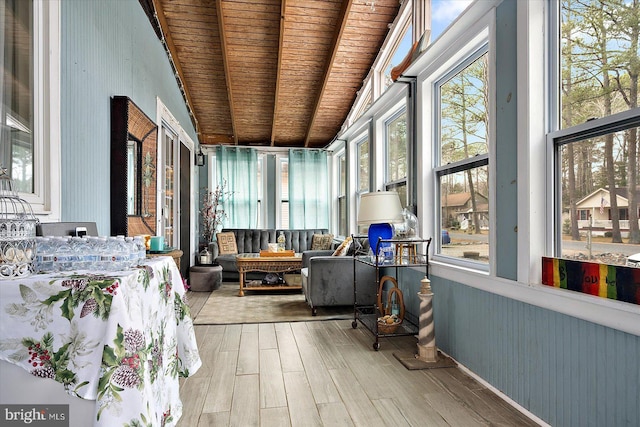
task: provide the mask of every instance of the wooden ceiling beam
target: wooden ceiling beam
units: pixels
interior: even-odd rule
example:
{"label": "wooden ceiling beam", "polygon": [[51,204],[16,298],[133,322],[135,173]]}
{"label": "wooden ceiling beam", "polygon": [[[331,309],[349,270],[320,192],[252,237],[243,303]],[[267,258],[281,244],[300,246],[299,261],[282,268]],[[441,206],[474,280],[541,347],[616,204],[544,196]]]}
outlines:
{"label": "wooden ceiling beam", "polygon": [[200,133],[198,120],[195,113],[191,95],[185,81],[185,76],[179,59],[177,50],[172,38],[169,26],[160,0],[152,0],[153,7],[154,7],[166,46],[169,51],[170,59],[175,69],[179,81],[179,85],[186,99],[187,107],[193,120],[194,127],[197,134]]}
{"label": "wooden ceiling beam", "polygon": [[237,145],[237,139],[233,135],[211,134],[200,134],[200,144],[213,145],[225,144],[228,145],[233,144]]}
{"label": "wooden ceiling beam", "polygon": [[308,148],[313,127],[319,111],[320,106],[329,78],[332,67],[347,23],[347,18],[351,9],[353,1],[351,0],[344,0],[339,21],[341,23],[334,34],[331,53],[324,71],[322,86],[317,95],[314,105],[314,110],[305,137],[304,147]]}
{"label": "wooden ceiling beam", "polygon": [[283,55],[283,46],[284,32],[285,18],[286,0],[282,0],[281,5],[279,37],[278,52],[278,60],[276,77],[274,101],[274,106],[272,122],[272,127],[270,139],[270,144],[273,148],[275,144],[276,122],[278,110],[278,103],[281,80],[280,78]]}
{"label": "wooden ceiling beam", "polygon": [[229,111],[231,118],[231,123],[233,134],[233,141],[235,145],[238,145],[238,140],[235,117],[235,108],[233,96],[231,88],[231,78],[228,65],[228,50],[225,35],[225,28],[222,3],[222,0],[216,0],[216,10],[218,21],[218,25],[220,34],[221,50],[223,64],[227,90],[229,106]]}

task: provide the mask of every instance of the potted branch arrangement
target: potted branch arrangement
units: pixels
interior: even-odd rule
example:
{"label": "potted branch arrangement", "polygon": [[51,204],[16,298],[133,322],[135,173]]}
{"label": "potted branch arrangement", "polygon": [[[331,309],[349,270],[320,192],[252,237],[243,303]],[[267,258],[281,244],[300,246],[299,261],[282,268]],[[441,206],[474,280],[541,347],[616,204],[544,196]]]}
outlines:
{"label": "potted branch arrangement", "polygon": [[213,191],[204,191],[203,196],[202,207],[200,212],[202,217],[202,233],[205,248],[210,252],[211,261],[214,261],[218,254],[218,247],[216,239],[216,234],[221,226],[227,215],[222,205],[234,192],[226,190],[226,180],[222,180]]}

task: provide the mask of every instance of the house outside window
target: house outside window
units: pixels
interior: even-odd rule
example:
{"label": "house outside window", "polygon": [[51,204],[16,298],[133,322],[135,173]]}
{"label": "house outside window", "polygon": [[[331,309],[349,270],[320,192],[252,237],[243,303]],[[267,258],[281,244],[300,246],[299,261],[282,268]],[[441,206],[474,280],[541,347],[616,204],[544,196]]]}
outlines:
{"label": "house outside window", "polygon": [[563,258],[588,260],[609,264],[624,264],[627,256],[640,252],[640,225],[638,219],[638,140],[640,136],[640,114],[638,108],[638,76],[633,65],[639,61],[637,25],[629,20],[640,15],[640,5],[636,2],[603,2],[592,0],[580,2],[560,1],[552,19],[552,25],[558,38],[552,89],[554,104],[552,130],[548,137],[554,149],[555,178],[554,183],[555,255]]}
{"label": "house outside window", "polygon": [[438,149],[437,164],[435,169],[439,191],[439,206],[440,228],[449,231],[450,243],[440,241],[436,246],[437,253],[449,257],[463,259],[478,264],[489,265],[489,217],[489,146],[488,131],[489,127],[488,100],[489,93],[488,82],[488,61],[487,44],[467,57],[443,77],[435,83],[438,121],[437,128]]}
{"label": "house outside window", "polygon": [[386,169],[385,189],[388,191],[398,191],[400,200],[403,207],[407,207],[407,144],[408,134],[406,109],[403,108],[385,122],[385,137],[386,159],[385,165]]}
{"label": "house outside window", "polygon": [[[633,144],[638,145],[637,137],[640,133],[640,116],[630,119],[636,126],[624,125],[628,113],[622,113],[605,119],[593,120],[602,126],[590,127],[591,123],[552,133],[550,137],[555,148],[556,182],[556,252],[561,258],[587,260],[609,264],[625,264],[627,256],[640,252],[640,241],[632,239],[634,220],[638,230],[638,207],[637,202],[640,192],[636,185],[634,193],[629,185],[629,168],[636,168],[633,174],[638,175],[638,164],[630,165],[625,160],[628,156],[628,147]],[[618,159],[612,167],[607,166],[607,159]],[[630,214],[634,208],[636,213],[632,221]],[[630,139],[635,135],[635,141]]]}

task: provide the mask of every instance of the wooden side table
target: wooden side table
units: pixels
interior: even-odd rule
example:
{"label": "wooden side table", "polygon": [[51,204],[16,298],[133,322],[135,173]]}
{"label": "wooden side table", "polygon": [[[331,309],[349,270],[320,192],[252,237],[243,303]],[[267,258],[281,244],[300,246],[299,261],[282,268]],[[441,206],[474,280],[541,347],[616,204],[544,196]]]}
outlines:
{"label": "wooden side table", "polygon": [[404,259],[410,260],[414,260],[416,259],[418,243],[409,240],[405,242],[395,242],[395,248],[394,263],[401,264],[406,250],[407,257]]}
{"label": "wooden side table", "polygon": [[179,271],[180,269],[180,261],[183,254],[183,251],[177,248],[176,248],[172,250],[172,251],[164,253],[151,253],[147,252],[147,258],[150,258],[162,256],[171,256],[174,260],[178,268]]}

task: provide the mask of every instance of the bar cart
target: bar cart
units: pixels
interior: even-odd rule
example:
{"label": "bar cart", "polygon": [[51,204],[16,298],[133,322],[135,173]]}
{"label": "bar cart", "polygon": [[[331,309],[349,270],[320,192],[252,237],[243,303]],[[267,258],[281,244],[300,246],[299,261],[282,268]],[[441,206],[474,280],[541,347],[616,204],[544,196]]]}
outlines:
{"label": "bar cart", "polygon": [[[380,347],[379,338],[412,335],[416,335],[418,331],[418,326],[403,316],[404,310],[402,295],[397,286],[398,271],[402,268],[413,267],[424,268],[427,278],[429,274],[428,252],[432,239],[379,239],[375,246],[375,252],[365,253],[361,250],[355,252],[353,256],[354,268],[354,319],[352,323],[352,328],[356,329],[359,322],[374,335],[373,349],[377,351]],[[356,263],[361,263],[376,269],[375,283],[358,283]],[[376,304],[359,304],[358,299],[358,288],[363,289],[362,286],[376,286]],[[389,305],[385,306],[385,292],[388,298],[387,302],[392,303],[390,294],[396,293],[396,300],[400,299],[399,303],[402,316],[398,317],[396,312],[390,316]],[[388,283],[394,284],[392,288],[384,288]],[[385,275],[381,276],[381,269],[387,269]],[[395,322],[385,323],[391,317]],[[386,255],[373,256],[379,254],[385,253]],[[359,236],[353,236],[354,240]]]}

